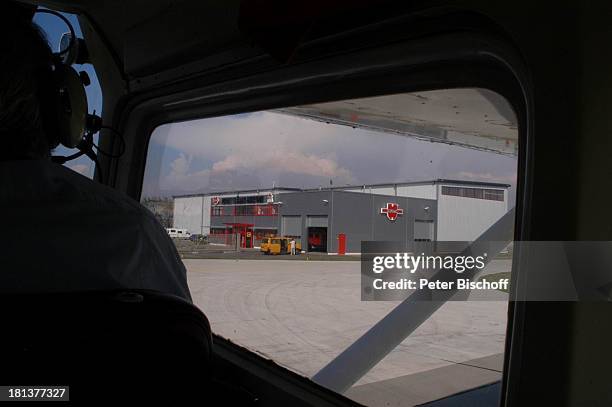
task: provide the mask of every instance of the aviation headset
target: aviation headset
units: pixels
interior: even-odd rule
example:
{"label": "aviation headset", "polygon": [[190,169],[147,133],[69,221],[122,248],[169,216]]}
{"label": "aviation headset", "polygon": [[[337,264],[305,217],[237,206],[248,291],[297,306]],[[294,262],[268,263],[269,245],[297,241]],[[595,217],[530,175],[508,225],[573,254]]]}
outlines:
{"label": "aviation headset", "polygon": [[[52,53],[50,64],[42,72],[39,83],[39,109],[41,113],[43,131],[45,132],[50,147],[55,148],[60,144],[68,148],[77,148],[79,152],[66,156],[51,156],[54,162],[61,164],[85,155],[93,161],[98,169],[97,173],[99,181],[104,183],[98,155],[102,154],[110,158],[120,158],[125,151],[126,144],[122,134],[111,127],[103,125],[101,118],[95,114],[89,114],[85,87],[91,83],[85,71],[79,73],[71,66],[75,63],[84,63],[87,58],[87,50],[82,39],[77,38],[73,27],[66,17],[59,13],[52,10],[40,9],[36,12],[54,15],[63,20],[70,30],[69,37],[63,36],[60,45],[60,50],[56,53]],[[93,140],[93,135],[102,129],[107,129],[120,138],[120,150],[116,156],[101,149]],[[68,37],[68,44],[63,43]]]}
{"label": "aviation headset", "polygon": [[74,148],[82,146],[87,134],[93,134],[101,129],[101,119],[97,116],[88,114],[88,106],[85,88],[89,83],[89,79],[84,72],[80,74],[70,65],[76,62],[76,56],[77,40],[74,29],[66,17],[52,10],[41,9],[36,12],[55,15],[64,21],[70,30],[69,43],[66,48],[52,54],[48,69],[43,68],[40,74],[39,87],[39,107],[41,115],[43,128],[52,149],[60,144],[68,148]]}
{"label": "aviation headset", "polygon": [[[85,87],[91,83],[85,71],[78,73],[71,65],[87,63],[87,51],[84,41],[76,37],[74,28],[68,19],[58,12],[10,2],[6,7],[7,12],[2,15],[2,20],[9,22],[13,19],[31,21],[35,13],[42,13],[54,15],[63,21],[70,31],[62,37],[59,51],[54,53],[49,50],[49,59],[37,68],[37,97],[42,129],[47,139],[49,147],[53,149],[60,144],[68,148],[76,148],[80,151],[68,156],[51,156],[52,161],[62,164],[83,155],[87,156],[96,164],[99,180],[103,182],[98,155],[102,154],[110,158],[120,158],[124,152],[126,145],[123,135],[111,127],[103,125],[100,117],[94,114],[89,114]],[[115,155],[106,152],[98,147],[93,140],[93,135],[102,129],[107,129],[120,138],[120,152]]]}

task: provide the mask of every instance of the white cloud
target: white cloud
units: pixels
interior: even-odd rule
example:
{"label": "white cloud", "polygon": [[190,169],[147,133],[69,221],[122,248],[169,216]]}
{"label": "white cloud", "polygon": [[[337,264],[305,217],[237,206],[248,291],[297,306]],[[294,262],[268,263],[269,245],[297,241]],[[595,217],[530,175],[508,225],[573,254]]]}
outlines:
{"label": "white cloud", "polygon": [[[282,183],[297,187],[301,183],[328,182],[330,178],[336,183],[346,184],[355,181],[349,169],[339,165],[336,155],[329,152],[338,150],[339,132],[349,134],[355,130],[271,112],[260,112],[247,115],[216,118],[178,123],[162,126],[153,133],[152,141],[179,152],[179,156],[174,158],[169,164],[169,172],[160,176],[159,187],[163,190],[198,191],[207,189],[252,188]],[[193,165],[204,162],[210,163],[206,169],[194,171]]]}
{"label": "white cloud", "polygon": [[267,186],[284,179],[286,183],[295,180],[297,186],[304,176],[314,179],[324,179],[325,184],[330,179],[339,184],[353,183],[354,178],[348,169],[340,167],[333,157],[323,157],[313,154],[306,154],[295,151],[286,151],[278,149],[262,154],[254,155],[243,152],[232,154],[212,164],[211,168],[198,171],[189,171],[193,158],[182,153],[170,163],[170,173],[162,178],[160,185],[162,190],[200,191],[208,189],[213,190],[232,188],[251,188]]}
{"label": "white cloud", "polygon": [[313,154],[306,154],[294,151],[288,151],[276,150],[261,155],[243,154],[233,154],[228,156],[224,159],[213,164],[212,169],[215,172],[219,171],[252,170],[268,170],[282,172],[288,172],[316,176],[320,177],[350,179],[352,178],[350,171],[344,168],[340,167],[334,159],[321,157]]}
{"label": "white cloud", "polygon": [[193,156],[187,156],[181,152],[179,157],[170,163],[171,170],[170,175],[177,176],[186,175],[189,169]]}
{"label": "white cloud", "polygon": [[210,170],[206,170],[195,172],[190,172],[190,167],[193,160],[193,156],[189,156],[181,152],[180,155],[169,164],[170,168],[170,173],[160,179],[160,188],[163,190],[167,190],[176,189],[184,191],[196,190],[208,184]]}
{"label": "white cloud", "polygon": [[238,117],[224,117],[169,124],[159,127],[153,134],[152,140],[157,143],[195,157],[210,159],[219,161],[232,154],[255,155],[267,154],[273,150],[288,151],[315,152],[332,151],[336,148],[329,148],[337,143],[342,135],[354,133],[354,129],[342,126],[333,126],[323,123],[272,112],[260,112]]}

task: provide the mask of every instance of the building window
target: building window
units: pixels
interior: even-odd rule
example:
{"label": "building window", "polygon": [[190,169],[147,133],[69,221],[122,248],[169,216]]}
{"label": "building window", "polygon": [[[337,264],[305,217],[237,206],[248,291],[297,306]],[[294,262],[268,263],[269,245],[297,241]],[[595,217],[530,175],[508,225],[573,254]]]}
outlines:
{"label": "building window", "polygon": [[221,199],[221,205],[239,205],[250,204],[265,203],[266,196],[262,195],[255,195],[253,196],[248,196],[226,197]]}
{"label": "building window", "polygon": [[230,205],[211,206],[211,216],[278,216],[278,209],[277,205],[271,204],[234,204]]}
{"label": "building window", "polygon": [[446,195],[453,196],[471,198],[489,200],[500,201],[504,201],[504,190],[496,189],[472,188],[464,187],[460,187],[442,186],[442,195]]}
{"label": "building window", "polygon": [[277,208],[275,205],[271,204],[266,204],[268,205],[258,205],[254,207],[254,211],[253,215],[258,216],[276,216],[278,215]]}
{"label": "building window", "polygon": [[250,207],[248,206],[236,206],[235,205],[234,210],[235,215],[240,216],[244,216],[251,215]]}

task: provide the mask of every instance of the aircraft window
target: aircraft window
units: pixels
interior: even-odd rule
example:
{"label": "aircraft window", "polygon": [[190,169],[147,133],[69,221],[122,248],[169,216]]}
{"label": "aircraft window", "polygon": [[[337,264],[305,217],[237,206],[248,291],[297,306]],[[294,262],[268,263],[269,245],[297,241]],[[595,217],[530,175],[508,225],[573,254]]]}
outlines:
{"label": "aircraft window", "polygon": [[[65,23],[57,17],[53,15],[42,13],[36,13],[33,20],[43,31],[52,50],[56,53],[60,48],[60,42],[63,35],[70,31]],[[86,64],[76,64],[72,66],[79,72],[83,71],[86,72],[92,83],[84,88],[87,96],[89,113],[95,113],[100,116],[102,112],[102,93],[97,76],[96,72],[92,64],[88,63]],[[81,156],[64,164],[67,167],[89,178],[93,178],[95,166],[93,162],[85,156]],[[62,13],[71,23],[75,31],[77,38],[83,38],[82,32],[76,14]],[[53,151],[53,155],[69,156],[79,150],[74,149],[69,149],[61,145]],[[97,135],[93,138],[97,144]]]}
{"label": "aircraft window", "polygon": [[[176,243],[187,269],[194,302],[208,315],[214,332],[367,405],[421,404],[501,379],[507,314],[507,293],[497,289],[488,300],[450,301],[444,304],[362,375],[352,377],[348,386],[329,384],[326,368],[339,362],[335,358],[395,308],[402,300],[364,301],[359,261],[363,241],[395,241],[413,244],[448,241],[473,241],[487,230],[512,215],[515,204],[518,148],[517,120],[508,102],[496,93],[482,89],[451,89],[346,100],[160,125],[151,135],[142,193],[160,219],[169,219],[170,226],[205,236],[204,243],[184,242]],[[510,278],[513,245],[509,242],[506,248],[492,258],[480,276],[498,279]],[[275,245],[262,245],[268,235],[286,238],[267,240]]]}

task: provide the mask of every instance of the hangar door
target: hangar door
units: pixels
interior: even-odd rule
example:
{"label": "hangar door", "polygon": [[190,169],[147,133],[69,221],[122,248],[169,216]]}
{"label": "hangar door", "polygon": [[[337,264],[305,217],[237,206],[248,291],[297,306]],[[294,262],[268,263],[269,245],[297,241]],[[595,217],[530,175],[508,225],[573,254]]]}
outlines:
{"label": "hangar door", "polygon": [[307,219],[308,241],[308,252],[327,252],[327,240],[328,218],[327,216],[308,216]]}
{"label": "hangar door", "polygon": [[296,242],[301,242],[302,226],[302,221],[301,216],[283,216],[281,223],[281,232],[282,236],[295,238]]}
{"label": "hangar door", "polygon": [[308,222],[307,226],[310,227],[322,227],[326,228],[328,225],[328,217],[326,216],[308,216],[307,218]]}

